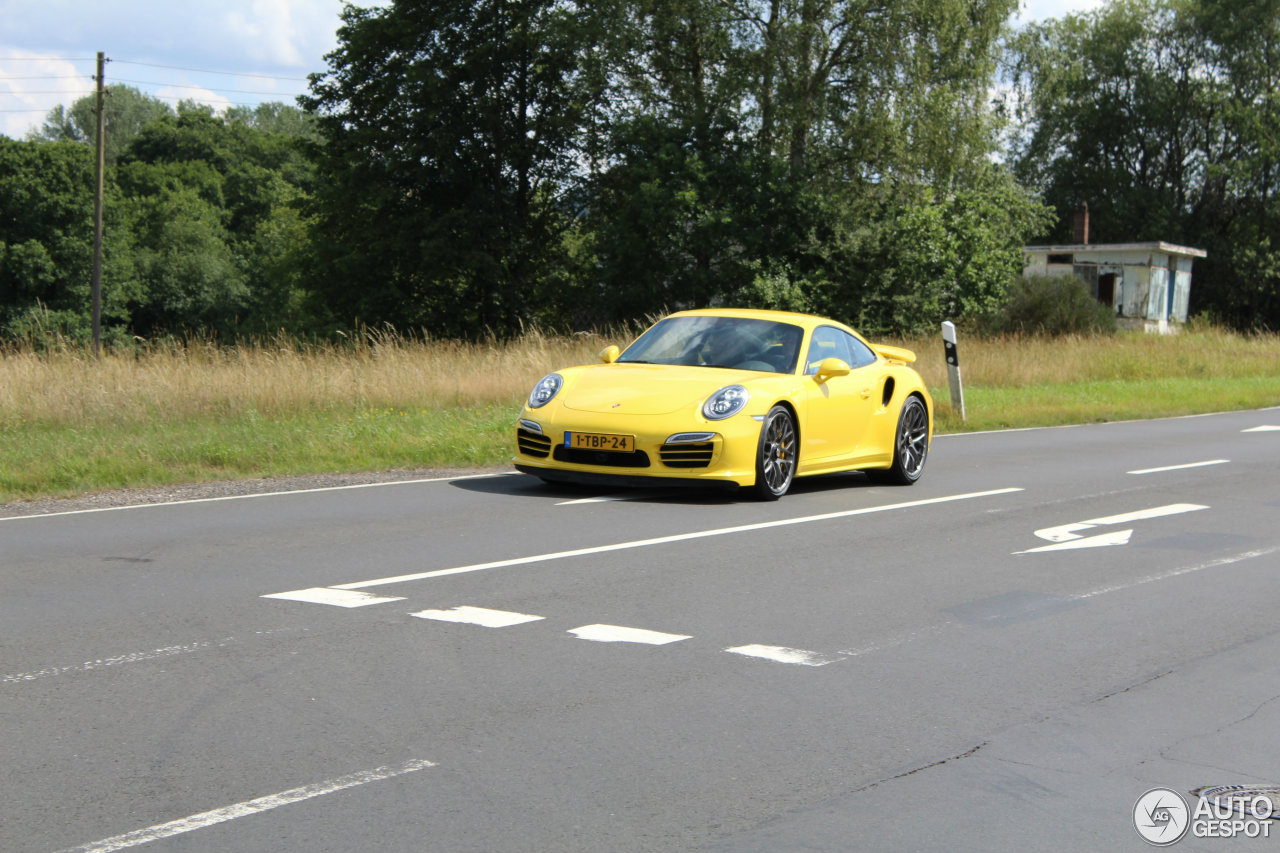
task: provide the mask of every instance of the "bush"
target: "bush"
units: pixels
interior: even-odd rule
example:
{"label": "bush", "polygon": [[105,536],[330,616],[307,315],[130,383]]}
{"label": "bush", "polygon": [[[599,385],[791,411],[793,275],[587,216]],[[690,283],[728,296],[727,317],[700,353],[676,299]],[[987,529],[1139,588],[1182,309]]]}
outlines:
{"label": "bush", "polygon": [[1024,275],[1019,277],[1009,292],[1006,303],[990,318],[991,331],[998,333],[1013,333],[1034,335],[1113,334],[1117,327],[1113,308],[1099,302],[1091,295],[1084,282],[1071,275],[1045,277]]}

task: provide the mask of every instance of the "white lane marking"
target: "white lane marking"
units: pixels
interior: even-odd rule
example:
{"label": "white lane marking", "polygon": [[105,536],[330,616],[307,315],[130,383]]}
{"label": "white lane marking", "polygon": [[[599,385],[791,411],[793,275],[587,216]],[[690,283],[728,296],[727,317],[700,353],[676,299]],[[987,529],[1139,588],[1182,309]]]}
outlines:
{"label": "white lane marking", "polygon": [[1079,532],[1093,527],[1134,522],[1207,509],[1207,506],[1190,504],[1173,504],[1157,507],[1069,524],[1035,530],[1036,537],[1053,542],[1061,542],[1081,538]]}
{"label": "white lane marking", "polygon": [[347,608],[353,608],[404,600],[404,597],[384,597],[369,593],[357,592],[328,588],[311,588],[299,590],[265,595],[260,597],[329,605]]}
{"label": "white lane marking", "polygon": [[152,508],[243,500],[341,491],[469,480],[474,479],[514,476],[519,472],[499,472],[497,473],[431,478],[347,485],[249,494],[178,500],[173,501],[44,513],[0,518],[0,522],[5,522]]}
{"label": "white lane marking", "polygon": [[399,766],[377,768],[251,800],[68,849],[60,853],[105,853],[137,846],[247,816],[261,813],[302,801],[433,767],[436,763],[425,760],[413,760]]}
{"label": "white lane marking", "polygon": [[692,635],[680,635],[635,628],[601,624],[592,624],[567,631],[581,639],[599,642],[621,642],[657,645],[663,645],[689,639]]}
{"label": "white lane marking", "polygon": [[1022,488],[1000,489],[905,502],[739,526],[707,530],[524,557],[337,585],[332,585],[333,589],[351,590],[521,565],[673,543],[800,524],[846,518],[870,514],[1021,492]]}
{"label": "white lane marking", "polygon": [[626,501],[634,498],[632,496],[624,495],[608,495],[562,501],[556,503],[555,506],[567,506],[607,502]]}
{"label": "white lane marking", "polygon": [[1231,460],[1223,459],[1205,461],[1129,471],[1128,474],[1133,475],[1142,475],[1211,466],[1225,464],[1229,464]]}
{"label": "white lane marking", "polygon": [[840,650],[838,654],[849,657],[856,657],[900,646],[939,632],[956,624],[953,620],[948,619],[943,621],[924,626],[915,630],[882,639],[871,644],[852,649]]}
{"label": "white lane marking", "polygon": [[[56,667],[47,667],[36,671],[11,674],[0,676],[0,683],[17,683],[36,680],[41,678],[75,672],[84,672],[129,663],[146,661],[188,653],[212,647],[215,644],[208,642],[199,642],[183,645],[178,645],[90,661],[75,665]],[[228,639],[216,644],[220,646],[232,641]]]}
{"label": "white lane marking", "polygon": [[1131,528],[1125,530],[1108,533],[1086,538],[1078,538],[1014,553],[1016,555],[1056,551],[1075,550],[1122,545],[1128,544],[1133,531]]}
{"label": "white lane marking", "polygon": [[426,610],[409,614],[415,617],[430,620],[470,624],[493,628],[512,626],[545,619],[541,616],[469,606],[459,606],[448,610]]}
{"label": "white lane marking", "polygon": [[827,655],[811,651],[786,647],[755,644],[741,646],[728,648],[723,651],[735,654],[769,660],[782,663],[809,666],[821,666],[841,660],[843,656]]}
{"label": "white lane marking", "polygon": [[1129,589],[1147,584],[1166,580],[1187,574],[1228,565],[1280,552],[1280,546],[1250,551],[1212,560],[1202,563],[1184,567],[1118,584],[1099,588],[1073,596],[1078,599],[1087,599],[1105,594]]}
{"label": "white lane marking", "polygon": [[1280,431],[1280,426],[1270,425],[1263,425],[1256,427],[1243,430],[1241,431],[1245,433],[1252,433],[1269,432]]}

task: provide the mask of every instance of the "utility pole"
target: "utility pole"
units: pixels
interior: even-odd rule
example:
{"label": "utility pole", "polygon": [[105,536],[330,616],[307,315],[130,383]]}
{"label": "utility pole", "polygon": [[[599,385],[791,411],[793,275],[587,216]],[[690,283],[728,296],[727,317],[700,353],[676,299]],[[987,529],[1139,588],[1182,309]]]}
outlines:
{"label": "utility pole", "polygon": [[106,57],[100,50],[97,54],[96,95],[96,152],[93,262],[91,291],[92,297],[92,346],[95,359],[101,356],[101,301],[104,175],[105,167],[105,99],[104,76]]}

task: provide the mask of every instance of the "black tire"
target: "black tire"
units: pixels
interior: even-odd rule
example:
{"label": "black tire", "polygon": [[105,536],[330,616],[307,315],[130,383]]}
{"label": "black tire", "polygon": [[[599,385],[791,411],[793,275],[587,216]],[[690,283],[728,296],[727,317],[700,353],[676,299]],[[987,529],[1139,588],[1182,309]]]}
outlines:
{"label": "black tire", "polygon": [[919,396],[911,395],[904,403],[899,416],[895,440],[893,463],[889,469],[875,472],[877,480],[896,485],[912,485],[921,477],[928,454],[929,442],[929,414],[924,402]]}
{"label": "black tire", "polygon": [[798,434],[794,420],[788,409],[783,406],[775,406],[767,414],[761,428],[756,457],[756,480],[752,490],[754,496],[762,500],[776,500],[786,494],[794,478],[798,457]]}

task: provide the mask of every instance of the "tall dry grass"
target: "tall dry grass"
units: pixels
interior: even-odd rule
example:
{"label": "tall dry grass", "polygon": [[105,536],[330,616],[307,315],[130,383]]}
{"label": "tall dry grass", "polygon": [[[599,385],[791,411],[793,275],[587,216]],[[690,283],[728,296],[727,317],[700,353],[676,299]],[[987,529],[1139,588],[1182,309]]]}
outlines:
{"label": "tall dry grass", "polygon": [[[510,342],[417,341],[375,332],[344,345],[310,345],[287,339],[226,347],[200,340],[156,345],[133,352],[105,354],[99,361],[74,348],[48,353],[14,350],[0,353],[0,428],[23,424],[74,425],[168,421],[253,412],[270,419],[307,412],[358,409],[517,406],[534,382],[552,368],[591,362],[607,343],[628,344],[635,330],[553,337],[534,330]],[[1280,376],[1280,338],[1207,329],[1166,337],[1136,333],[1097,338],[960,338],[961,365],[967,387],[1013,388],[1091,381]],[[947,378],[940,339],[917,338],[884,341],[915,350],[917,366],[929,388],[946,388]]]}
{"label": "tall dry grass", "polygon": [[201,340],[148,347],[136,352],[108,353],[97,361],[81,350],[67,349],[49,353],[11,350],[0,355],[0,428],[24,422],[66,425],[182,419],[254,411],[264,417],[282,417],[310,411],[352,408],[478,406],[505,402],[515,405],[552,366],[590,360],[605,344],[599,334],[557,338],[534,331],[513,342],[414,341],[390,335],[372,335],[350,345],[304,345],[288,340],[223,347]]}
{"label": "tall dry grass", "polygon": [[[1191,329],[1177,335],[1157,335],[1131,331],[1113,336],[1079,337],[1040,337],[1010,336],[986,338],[960,336],[959,351],[965,385],[1012,389],[1034,386],[1103,381],[1138,381],[1164,379],[1232,379],[1280,375],[1280,337],[1272,335],[1245,335],[1217,328]],[[941,339],[916,338],[893,342],[914,350],[919,358],[915,366],[929,387],[946,387],[948,380]]]}

